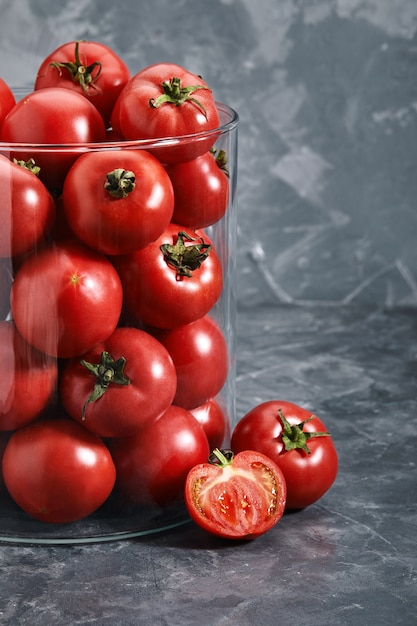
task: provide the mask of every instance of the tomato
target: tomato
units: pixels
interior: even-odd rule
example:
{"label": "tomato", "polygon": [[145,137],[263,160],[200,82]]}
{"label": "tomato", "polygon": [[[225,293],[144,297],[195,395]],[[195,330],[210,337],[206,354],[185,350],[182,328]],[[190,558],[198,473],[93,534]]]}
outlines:
{"label": "tomato", "polygon": [[96,344],[110,336],[115,329],[120,316],[122,303],[122,287],[115,269],[105,256],[91,250],[76,242],[63,242],[48,246],[25,261],[16,273],[11,293],[11,306],[13,318],[18,329],[27,342],[47,354],[64,358],[83,354]]}
{"label": "tomato", "polygon": [[213,398],[212,398],[203,404],[193,409],[190,409],[190,413],[194,416],[204,429],[209,443],[210,450],[223,446],[226,436],[230,435],[228,426],[228,421],[225,409],[221,406],[220,402]]}
{"label": "tomato", "polygon": [[227,158],[223,150],[216,155],[210,151],[190,161],[167,166],[167,170],[174,189],[175,203],[173,221],[188,228],[199,229],[206,227],[220,220],[225,214],[229,199],[229,181],[227,171]]}
{"label": "tomato", "polygon": [[156,339],[144,331],[134,328],[120,327],[107,339],[82,356],[68,362],[63,372],[60,383],[60,395],[63,405],[71,417],[80,422],[89,430],[102,437],[122,437],[135,433],[149,422],[161,416],[172,402],[176,388],[176,373],[172,360],[167,351]]}
{"label": "tomato", "polygon": [[57,417],[32,423],[16,431],[9,440],[3,456],[3,478],[11,497],[27,514],[36,519],[51,523],[66,523],[78,520],[89,515],[102,505],[111,493],[115,480],[115,467],[108,449],[103,441],[72,420]]}
{"label": "tomato", "polygon": [[0,320],[5,320],[10,312],[10,293],[13,280],[13,266],[10,258],[8,259],[4,259],[0,258]]}
{"label": "tomato", "polygon": [[134,140],[141,139],[175,138],[181,136],[207,132],[207,136],[198,140],[183,141],[167,147],[162,146],[152,149],[161,161],[167,163],[190,160],[209,150],[216,139],[216,132],[212,132],[220,126],[219,116],[213,94],[206,82],[198,76],[175,64],[169,63],[158,63],[143,69],[131,78],[120,94],[115,106],[111,119],[112,127],[126,139]]}
{"label": "tomato", "polygon": [[159,340],[166,348],[171,356],[175,366],[177,375],[177,388],[174,400],[174,404],[189,410],[200,406],[219,393],[226,381],[228,373],[229,357],[226,339],[221,329],[215,321],[209,316],[205,316],[189,324],[180,326],[167,331],[152,331]]}
{"label": "tomato", "polygon": [[0,154],[0,221],[2,225],[0,232],[0,257],[6,258],[12,256],[21,255],[27,252],[43,239],[51,231],[55,217],[55,207],[53,198],[47,189],[34,173],[25,167],[12,162]]}
{"label": "tomato", "polygon": [[87,98],[99,111],[106,126],[110,121],[110,117],[116,100],[120,92],[130,78],[130,71],[125,62],[110,48],[102,43],[82,40],[64,43],[46,57],[42,62],[38,70],[34,86],[35,90],[52,87],[62,87],[78,92]]}
{"label": "tomato", "polygon": [[287,509],[301,509],[313,503],[325,494],[335,481],[338,469],[338,457],[334,443],[323,422],[309,411],[295,404],[279,400],[271,400],[260,404],[247,413],[237,424],[232,432],[231,447],[237,452],[250,448],[265,454],[274,460],[283,471],[287,485]]}
{"label": "tomato", "polygon": [[2,468],[2,461],[7,444],[11,436],[12,432],[0,432],[0,496],[2,497],[8,494],[7,489],[4,482]]}
{"label": "tomato", "polygon": [[183,500],[183,492],[187,474],[193,466],[204,461],[210,452],[206,435],[202,427],[189,412],[179,407],[172,405],[159,419],[150,423],[139,433],[130,437],[110,440],[109,446],[116,468],[117,475],[116,488],[126,502],[137,505],[156,505],[161,507]]}
{"label": "tomato", "polygon": [[222,266],[214,248],[208,238],[200,231],[185,232],[181,226],[171,223],[159,238],[144,248],[129,255],[124,255],[113,260],[121,278],[124,289],[125,304],[129,312],[146,324],[159,328],[170,328],[189,323],[204,316],[214,305],[220,297],[223,286]]}
{"label": "tomato", "polygon": [[0,128],[2,123],[2,122],[6,116],[16,103],[14,94],[10,86],[6,83],[7,82],[0,77]]}
{"label": "tomato", "polygon": [[172,185],[164,168],[154,156],[143,150],[119,150],[115,151],[91,152],[80,156],[70,169],[64,183],[63,192],[63,204],[68,223],[73,231],[82,242],[101,252],[111,255],[129,253],[144,247],[159,237],[169,225],[173,213],[174,201]]}
{"label": "tomato", "polygon": [[185,500],[188,512],[193,520],[204,529],[220,537],[231,539],[253,539],[271,529],[282,518],[286,500],[286,485],[284,476],[280,468],[268,457],[258,452],[247,450],[234,455],[232,451],[215,449],[207,462],[198,465],[191,469],[187,477],[185,487]]}
{"label": "tomato", "polygon": [[0,131],[0,140],[7,143],[32,144],[27,147],[20,146],[7,155],[27,162],[31,157],[40,168],[39,177],[54,192],[62,187],[63,181],[68,170],[79,154],[76,150],[54,148],[45,150],[35,146],[54,145],[95,143],[105,140],[106,132],[102,117],[92,103],[80,94],[66,89],[50,87],[33,92],[19,100],[3,121]]}
{"label": "tomato", "polygon": [[2,351],[2,357],[0,361],[0,431],[14,430],[34,420],[45,408],[53,395],[57,379],[57,367],[56,360],[39,352],[25,342],[16,330],[14,324],[10,321],[0,321],[0,344]]}

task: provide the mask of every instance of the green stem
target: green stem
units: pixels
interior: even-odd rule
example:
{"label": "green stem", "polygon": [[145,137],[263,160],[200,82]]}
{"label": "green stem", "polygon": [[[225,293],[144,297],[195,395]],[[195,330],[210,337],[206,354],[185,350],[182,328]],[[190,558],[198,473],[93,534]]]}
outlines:
{"label": "green stem", "polygon": [[181,87],[181,79],[177,77],[173,77],[171,80],[163,81],[161,84],[163,91],[161,95],[156,98],[149,99],[149,105],[153,108],[158,108],[164,104],[172,104],[176,106],[180,106],[186,102],[191,102],[197,105],[203,113],[206,118],[207,118],[206,110],[203,104],[191,95],[196,91],[202,89],[208,89],[208,87],[204,85],[196,85],[184,87]]}
{"label": "green stem", "polygon": [[101,354],[100,363],[96,364],[81,360],[81,364],[92,374],[96,377],[97,381],[92,392],[83,405],[82,414],[82,419],[84,420],[88,404],[97,400],[102,397],[107,390],[111,383],[122,385],[130,385],[130,380],[124,374],[124,368],[126,361],[125,357],[121,357],[115,361],[108,352],[104,351]]}
{"label": "green stem", "polygon": [[[160,248],[163,254],[165,262],[171,267],[176,270],[178,279],[185,277],[192,277],[192,272],[200,267],[208,256],[212,248],[211,244],[207,244],[201,239],[195,239],[183,231],[179,231],[177,240],[175,244],[162,244]],[[189,242],[199,241],[200,242],[186,245],[185,240]]]}
{"label": "green stem", "polygon": [[122,198],[126,198],[134,189],[136,185],[135,180],[135,174],[131,171],[127,171],[122,168],[118,168],[106,174],[106,179],[104,187],[112,197],[119,199]]}
{"label": "green stem", "polygon": [[79,46],[81,41],[77,40],[75,43],[74,61],[64,62],[51,62],[50,65],[60,71],[65,68],[70,74],[73,81],[79,83],[84,93],[88,93],[90,86],[95,88],[94,84],[97,80],[101,72],[102,68],[101,62],[96,61],[87,66],[82,63],[79,52]]}
{"label": "green stem", "polygon": [[278,414],[282,424],[283,429],[283,433],[281,437],[286,451],[297,449],[301,449],[308,454],[312,453],[307,444],[308,440],[312,438],[327,436],[331,436],[329,432],[304,432],[303,428],[306,423],[312,420],[316,416],[312,415],[304,421],[297,424],[291,425],[285,417],[281,409],[279,409]]}

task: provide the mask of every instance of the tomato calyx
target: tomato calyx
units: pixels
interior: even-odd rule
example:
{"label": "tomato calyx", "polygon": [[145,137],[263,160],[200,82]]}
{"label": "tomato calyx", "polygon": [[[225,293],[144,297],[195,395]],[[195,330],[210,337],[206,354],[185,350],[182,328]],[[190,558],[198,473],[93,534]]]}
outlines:
{"label": "tomato calyx", "polygon": [[[184,277],[192,277],[192,272],[200,267],[208,256],[212,248],[211,244],[206,244],[202,238],[193,238],[184,231],[179,231],[176,244],[163,244],[159,247],[163,254],[165,262],[176,271],[178,280]],[[199,241],[201,243],[194,243],[186,245],[185,240],[189,242]]]}
{"label": "tomato calyx", "polygon": [[101,73],[102,67],[101,62],[96,61],[87,66],[82,63],[79,53],[79,44],[82,42],[78,39],[75,43],[74,61],[64,62],[51,62],[50,65],[58,70],[62,75],[62,69],[66,69],[70,74],[73,81],[79,83],[84,93],[87,94],[90,88],[97,90],[95,83]]}
{"label": "tomato calyx", "polygon": [[113,197],[117,199],[126,198],[134,189],[136,185],[136,178],[134,172],[126,170],[122,168],[117,168],[106,175],[106,180],[104,186],[105,190]]}
{"label": "tomato calyx", "polygon": [[306,423],[312,420],[316,416],[312,415],[300,423],[291,425],[285,417],[281,409],[278,409],[278,414],[282,424],[283,430],[281,437],[286,452],[291,450],[302,449],[305,453],[310,454],[311,452],[307,444],[308,440],[318,437],[331,436],[329,432],[304,432],[303,428]]}
{"label": "tomato calyx", "polygon": [[191,102],[198,106],[206,118],[207,120],[207,113],[205,108],[201,102],[191,95],[196,91],[202,89],[208,89],[208,87],[201,85],[196,85],[184,87],[181,87],[181,79],[177,77],[174,77],[170,80],[163,81],[161,84],[163,91],[161,95],[156,98],[152,98],[148,101],[151,108],[158,108],[164,104],[172,104],[176,106],[180,106],[186,102]]}
{"label": "tomato calyx", "polygon": [[208,458],[208,463],[218,466],[222,468],[232,464],[234,455],[233,451],[229,449],[224,449],[220,450],[219,448],[215,448],[212,452]]}
{"label": "tomato calyx", "polygon": [[31,158],[26,161],[13,158],[13,163],[24,168],[25,169],[31,172],[35,175],[38,176],[40,172],[41,168],[38,166],[33,158]]}
{"label": "tomato calyx", "polygon": [[86,416],[86,411],[88,404],[97,400],[102,397],[107,390],[111,383],[122,385],[126,386],[130,384],[130,380],[124,374],[124,369],[126,361],[124,357],[114,360],[108,352],[102,351],[99,364],[90,363],[82,359],[80,362],[85,368],[97,378],[93,391],[84,403],[82,411],[82,419],[84,420]]}
{"label": "tomato calyx", "polygon": [[223,173],[229,178],[228,159],[226,151],[222,149],[218,150],[214,149],[211,151],[214,157],[216,164]]}

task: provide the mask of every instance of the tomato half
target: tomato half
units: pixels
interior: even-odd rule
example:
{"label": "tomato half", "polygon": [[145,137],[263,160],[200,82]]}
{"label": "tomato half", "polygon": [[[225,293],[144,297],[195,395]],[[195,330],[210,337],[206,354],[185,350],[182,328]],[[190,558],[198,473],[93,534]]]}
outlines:
{"label": "tomato half", "polygon": [[42,62],[38,70],[34,86],[35,90],[53,87],[61,87],[75,91],[83,95],[99,110],[105,124],[109,123],[114,104],[120,92],[130,78],[130,71],[125,62],[109,47],[99,42],[81,40],[68,42],[63,44],[49,54]]}
{"label": "tomato half", "polygon": [[[219,116],[213,94],[206,82],[198,76],[178,65],[170,63],[157,63],[142,70],[133,76],[121,92],[115,106],[111,120],[113,129],[126,139],[148,139],[171,138],[214,130],[219,127]],[[212,133],[198,140],[183,141],[172,146],[153,148],[153,152],[162,162],[167,163],[191,160],[209,150],[216,139],[216,134]]]}
{"label": "tomato half", "polygon": [[118,150],[114,151],[91,152],[80,156],[70,169],[65,180],[63,190],[63,203],[68,224],[80,240],[94,249],[109,255],[130,253],[147,245],[159,237],[168,226],[172,217],[174,205],[174,196],[171,182],[165,170],[158,160],[148,152],[141,150]]}
{"label": "tomato half", "polygon": [[0,154],[0,221],[1,225],[0,236],[0,257],[5,258],[12,256],[22,255],[30,250],[45,237],[51,231],[55,218],[55,206],[53,198],[45,186],[36,175],[24,166],[19,165]]}
{"label": "tomato half", "polygon": [[112,491],[115,481],[115,467],[108,449],[103,441],[70,419],[56,418],[32,423],[18,430],[11,437],[3,454],[3,478],[9,493],[16,503],[31,517],[48,523],[66,523],[78,520],[91,514],[104,503]]}
{"label": "tomato half", "polygon": [[159,328],[171,328],[194,321],[204,316],[214,305],[220,297],[223,286],[223,276],[221,263],[215,249],[208,238],[200,231],[186,231],[179,225],[171,223],[159,238],[144,248],[131,254],[117,257],[114,262],[121,278],[124,289],[124,300],[127,310],[146,324]]}
{"label": "tomato half", "polygon": [[232,451],[215,449],[207,462],[195,466],[188,474],[185,486],[185,500],[188,512],[193,520],[204,529],[218,536],[230,539],[253,539],[271,529],[282,518],[286,500],[286,485],[284,475],[278,466],[269,458],[258,452],[247,450],[234,455]]}
{"label": "tomato half", "polygon": [[169,406],[173,400],[176,388],[176,376],[174,364],[167,350],[153,337],[144,331],[134,328],[120,327],[106,340],[97,345],[87,353],[67,363],[60,379],[60,395],[62,403],[71,417],[81,423],[89,430],[102,437],[123,437],[137,432],[149,422],[159,417]]}
{"label": "tomato half", "polygon": [[[61,189],[66,173],[79,154],[76,150],[55,148],[66,144],[81,144],[105,141],[106,131],[101,115],[91,103],[79,93],[56,87],[51,87],[32,92],[19,100],[3,121],[0,131],[0,140],[7,143],[27,143],[31,146],[13,150],[10,156],[23,161],[33,159],[40,169],[39,176],[49,189],[55,191]],[[37,150],[36,145],[55,145],[51,150]]]}
{"label": "tomato half", "polygon": [[138,505],[148,504],[162,507],[183,499],[183,492],[187,474],[193,466],[204,461],[210,452],[206,435],[201,425],[189,412],[172,404],[161,417],[148,425],[139,433],[130,437],[110,440],[109,446],[117,471],[116,489],[126,502]]}
{"label": "tomato half", "polygon": [[63,242],[48,246],[26,260],[17,271],[11,292],[11,304],[12,316],[19,331],[26,341],[46,354],[66,358],[82,354],[112,334],[119,320],[122,304],[122,287],[117,272],[105,256],[91,250],[76,242]]}
{"label": "tomato half", "polygon": [[287,509],[301,509],[315,502],[329,490],[336,478],[338,469],[338,456],[333,440],[322,421],[309,411],[295,404],[279,400],[272,400],[260,404],[247,413],[237,424],[232,432],[231,445],[236,452],[250,448],[265,454],[274,460],[284,473],[287,485]]}
{"label": "tomato half", "polygon": [[16,330],[14,324],[10,321],[0,321],[0,344],[1,348],[0,371],[0,431],[14,430],[31,422],[44,410],[51,398],[55,389],[57,378],[57,365],[56,360],[41,353],[26,343]]}

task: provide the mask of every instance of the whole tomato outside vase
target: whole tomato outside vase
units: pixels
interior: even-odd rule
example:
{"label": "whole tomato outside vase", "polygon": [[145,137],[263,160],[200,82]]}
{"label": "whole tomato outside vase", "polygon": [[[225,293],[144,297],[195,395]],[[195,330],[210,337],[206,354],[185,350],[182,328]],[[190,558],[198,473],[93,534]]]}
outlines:
{"label": "whole tomato outside vase", "polygon": [[[193,465],[207,461],[214,433],[227,446],[235,411],[235,282],[237,141],[238,114],[226,104],[215,102],[220,124],[208,131],[151,139],[122,139],[115,133],[91,135],[91,140],[75,142],[0,141],[0,156],[27,170],[23,179],[28,189],[15,193],[9,167],[2,168],[0,186],[11,190],[0,209],[1,222],[9,227],[3,234],[0,281],[1,322],[7,342],[7,373],[0,378],[1,489],[0,494],[0,541],[21,544],[72,544],[123,539],[162,531],[190,521],[182,496],[186,473]],[[206,339],[193,331],[209,320],[225,345],[221,376]],[[206,376],[205,390],[194,402],[186,401],[188,384],[192,388],[201,369]],[[223,187],[211,204],[210,191],[214,174]],[[132,467],[139,487],[135,494],[135,480],[125,484],[125,467]],[[136,449],[138,458],[150,460],[143,470],[135,465]],[[187,202],[178,177],[187,176]],[[173,485],[164,497],[155,497],[166,484]],[[141,277],[131,297],[132,275]],[[16,104],[28,93],[15,89]],[[175,393],[180,374],[182,393]],[[210,171],[200,165],[204,160],[210,163]],[[184,223],[174,220],[188,212]],[[17,224],[21,214],[25,215],[25,224]],[[188,358],[177,356],[188,349]],[[207,189],[205,202],[200,189]],[[24,420],[12,417],[24,413]]]}

